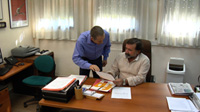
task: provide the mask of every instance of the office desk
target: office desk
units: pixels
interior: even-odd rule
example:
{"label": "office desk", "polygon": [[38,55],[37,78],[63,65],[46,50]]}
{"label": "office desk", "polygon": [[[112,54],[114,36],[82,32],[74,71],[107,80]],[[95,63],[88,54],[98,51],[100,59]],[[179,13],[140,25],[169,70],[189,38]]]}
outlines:
{"label": "office desk", "polygon": [[[132,98],[131,100],[125,99],[112,99],[111,97],[111,93],[104,93],[105,95],[103,99],[99,100],[94,100],[85,98],[81,100],[75,100],[74,96],[68,103],[59,102],[42,99],[39,103],[41,106],[45,106],[59,108],[66,108],[81,109],[95,111],[101,111],[120,112],[128,112],[132,111],[137,112],[170,112],[168,108],[167,99],[166,101],[166,96],[172,96],[168,88],[167,84],[155,83],[144,83],[135,87],[131,87],[131,94]],[[85,83],[86,84],[92,84],[94,83],[96,79],[90,78],[88,78]]]}
{"label": "office desk", "polygon": [[[3,81],[18,73],[33,65],[33,63],[31,63],[23,62],[25,64],[22,66],[13,66],[13,67],[9,72],[2,76],[0,76],[0,81]],[[16,64],[20,63],[22,62],[17,62],[19,63]]]}
{"label": "office desk", "polygon": [[[3,81],[20,72],[33,65],[34,61],[38,56],[39,55],[35,55],[33,56],[22,58],[17,58],[18,62],[19,61],[16,65],[19,63],[23,62],[25,64],[22,66],[13,66],[13,67],[9,72],[2,76],[0,76],[0,81]],[[54,59],[54,52],[49,53],[51,54],[47,54],[53,57]]]}
{"label": "office desk", "polygon": [[[29,94],[31,95],[33,93],[31,88],[29,87],[24,86],[24,84],[22,82],[23,79],[31,75],[36,74],[37,74],[37,70],[35,69],[33,65],[34,61],[38,56],[39,55],[33,55],[35,56],[31,56],[23,58],[17,58],[18,62],[19,61],[16,65],[19,65],[17,64],[22,62],[25,64],[21,66],[13,66],[13,67],[9,72],[2,76],[0,76],[0,84],[3,84],[4,85],[8,83],[8,82],[12,82],[14,92],[19,93],[25,94]],[[47,54],[53,57],[54,59],[54,53],[52,52],[49,54]],[[54,74],[50,77],[55,77],[55,74]]]}
{"label": "office desk", "polygon": [[[33,55],[35,56],[31,56],[23,58],[18,58],[17,57],[18,61],[24,62],[27,62],[34,63],[34,60],[39,56],[41,55]],[[49,54],[46,54],[52,56],[53,60],[54,58],[54,52],[50,52]]]}

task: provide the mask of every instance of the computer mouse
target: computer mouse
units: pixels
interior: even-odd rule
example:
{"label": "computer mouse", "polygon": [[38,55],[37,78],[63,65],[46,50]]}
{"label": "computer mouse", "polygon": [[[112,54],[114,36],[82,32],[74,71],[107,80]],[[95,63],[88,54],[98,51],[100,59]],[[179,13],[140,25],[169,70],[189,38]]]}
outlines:
{"label": "computer mouse", "polygon": [[20,63],[17,65],[24,65],[24,63]]}

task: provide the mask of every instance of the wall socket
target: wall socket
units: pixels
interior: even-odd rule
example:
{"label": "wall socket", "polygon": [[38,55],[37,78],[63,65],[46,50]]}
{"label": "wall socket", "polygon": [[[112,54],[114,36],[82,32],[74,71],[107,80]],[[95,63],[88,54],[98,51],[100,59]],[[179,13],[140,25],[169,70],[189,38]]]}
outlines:
{"label": "wall socket", "polygon": [[0,28],[6,28],[6,22],[0,22]]}

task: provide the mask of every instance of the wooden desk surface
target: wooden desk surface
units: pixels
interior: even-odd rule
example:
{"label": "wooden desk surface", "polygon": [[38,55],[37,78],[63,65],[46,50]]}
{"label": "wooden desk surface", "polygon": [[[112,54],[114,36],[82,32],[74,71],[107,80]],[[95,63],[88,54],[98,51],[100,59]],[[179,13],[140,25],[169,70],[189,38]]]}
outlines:
{"label": "wooden desk surface", "polygon": [[[19,60],[17,61],[23,62],[27,62],[34,63],[34,60],[41,55],[33,55],[35,56],[31,56],[23,58],[18,58],[20,57],[16,58]],[[52,52],[47,55],[49,55],[53,57],[54,59],[54,52]]]}
{"label": "wooden desk surface", "polygon": [[[104,93],[105,95],[103,99],[99,100],[94,100],[85,98],[81,100],[75,100],[74,96],[68,103],[65,103],[61,102],[46,100],[44,99],[40,100],[39,104],[43,106],[46,106],[58,108],[69,108],[82,109],[94,111],[102,111],[121,112],[128,112],[132,111],[137,112],[170,112],[168,108],[168,106],[166,98],[168,96],[172,96],[168,88],[167,84],[157,83],[144,83],[135,87],[131,87],[131,95],[132,99],[131,100],[127,99],[112,99],[111,97],[111,93]],[[85,83],[86,84],[92,84],[94,83],[96,79],[90,78],[88,78]]]}
{"label": "wooden desk surface", "polygon": [[[18,73],[31,66],[33,63],[22,62],[24,63],[24,65],[20,66],[13,66],[13,67],[9,72],[2,76],[0,76],[0,81],[3,81],[8,78]],[[21,62],[17,62],[20,63],[21,63]]]}

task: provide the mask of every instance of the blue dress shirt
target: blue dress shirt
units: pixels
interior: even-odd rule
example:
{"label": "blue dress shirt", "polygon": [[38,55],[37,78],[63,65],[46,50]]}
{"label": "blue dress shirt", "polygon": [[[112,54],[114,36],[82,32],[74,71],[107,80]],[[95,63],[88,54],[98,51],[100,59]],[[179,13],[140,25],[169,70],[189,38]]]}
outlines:
{"label": "blue dress shirt", "polygon": [[104,30],[105,34],[105,37],[102,44],[98,45],[91,41],[90,31],[88,31],[81,33],[81,34],[78,39],[76,43],[76,44],[73,55],[72,59],[74,63],[78,65],[80,68],[85,69],[89,69],[89,67],[93,64],[88,63],[88,61],[83,60],[82,57],[84,57],[90,60],[94,60],[98,58],[103,55],[104,56],[104,60],[107,60],[108,57],[110,52],[110,48],[111,46],[109,34],[108,32]]}

